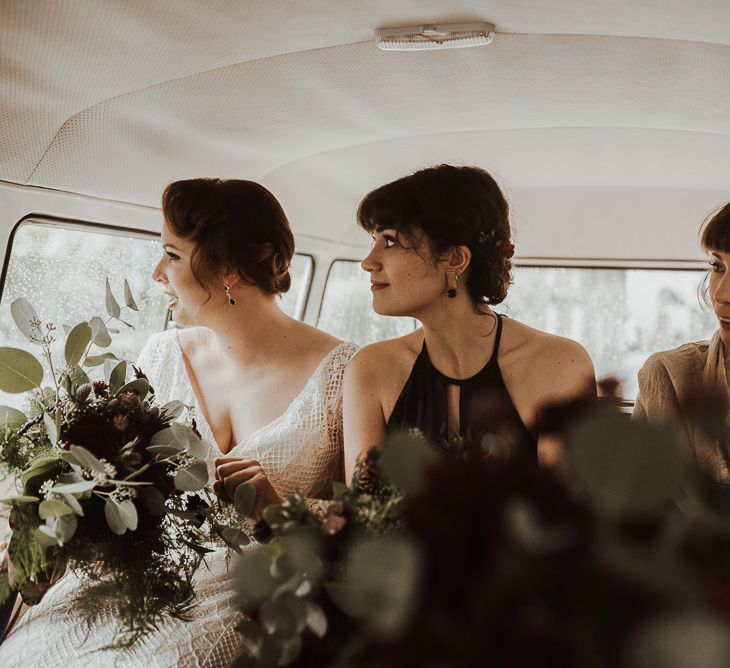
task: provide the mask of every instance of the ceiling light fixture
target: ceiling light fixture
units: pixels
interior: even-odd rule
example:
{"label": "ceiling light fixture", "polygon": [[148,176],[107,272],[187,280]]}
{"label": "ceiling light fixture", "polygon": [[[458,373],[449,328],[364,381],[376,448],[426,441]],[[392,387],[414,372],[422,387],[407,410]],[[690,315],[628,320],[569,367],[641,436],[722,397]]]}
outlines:
{"label": "ceiling light fixture", "polygon": [[482,22],[478,23],[431,25],[378,29],[375,34],[377,46],[380,50],[395,51],[405,51],[472,47],[489,44],[493,39],[495,32],[494,24]]}

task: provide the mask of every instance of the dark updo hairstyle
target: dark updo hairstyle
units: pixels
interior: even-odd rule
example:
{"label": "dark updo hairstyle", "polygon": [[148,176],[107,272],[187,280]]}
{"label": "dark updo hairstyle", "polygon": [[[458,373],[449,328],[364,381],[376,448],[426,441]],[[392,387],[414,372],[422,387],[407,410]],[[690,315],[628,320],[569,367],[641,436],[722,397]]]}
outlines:
{"label": "dark updo hairstyle", "polygon": [[173,233],[193,242],[195,246],[191,260],[192,274],[206,290],[214,277],[224,271],[238,273],[244,282],[257,286],[269,294],[285,293],[290,287],[289,267],[294,251],[294,238],[284,211],[272,193],[259,184],[251,181],[228,179],[197,178],[172,182],[166,188],[162,197],[162,209],[166,223]]}
{"label": "dark updo hairstyle", "polygon": [[[726,253],[730,252],[730,201],[720,209],[709,217],[703,225],[700,234],[700,243],[703,250],[708,253],[711,251],[717,251]],[[709,271],[705,276],[700,286],[700,294],[703,300],[708,306],[712,307],[711,301],[709,295]]]}
{"label": "dark updo hairstyle", "polygon": [[508,204],[496,181],[485,170],[471,166],[455,166],[443,164],[421,170],[382,186],[371,192],[360,202],[357,212],[357,223],[368,232],[383,229],[393,229],[412,246],[416,246],[414,231],[419,230],[425,233],[433,259],[437,259],[452,247],[460,245],[467,246],[472,254],[465,286],[476,309],[486,304],[499,304],[505,299],[511,280],[511,254],[499,248],[511,238]]}

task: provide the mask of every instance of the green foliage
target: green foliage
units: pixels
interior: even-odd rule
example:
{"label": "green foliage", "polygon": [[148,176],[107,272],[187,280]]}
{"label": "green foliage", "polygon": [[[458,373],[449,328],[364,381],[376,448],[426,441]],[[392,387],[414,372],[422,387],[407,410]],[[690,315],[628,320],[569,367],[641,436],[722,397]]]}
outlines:
{"label": "green foliage", "polygon": [[43,367],[33,355],[24,350],[10,347],[0,347],[0,390],[10,393],[23,393],[40,386],[44,375]]}
{"label": "green foliage", "polygon": [[84,355],[92,339],[92,330],[88,323],[82,322],[73,327],[67,338],[64,350],[64,354],[66,362],[69,367],[73,367],[77,365]]}
{"label": "green foliage", "polygon": [[[210,543],[231,527],[220,522],[207,491],[189,494],[205,488],[208,478],[205,448],[193,429],[172,420],[183,415],[181,402],[173,402],[162,409],[154,404],[154,395],[142,374],[126,383],[128,363],[120,359],[111,371],[108,384],[100,379],[92,382],[79,363],[92,367],[117,358],[112,352],[88,355],[94,345],[103,348],[111,344],[107,323],[97,316],[68,329],[64,349],[65,366],[55,366],[51,348],[56,326],[41,322],[26,300],[15,302],[12,315],[25,335],[40,346],[52,376],[53,387],[39,388],[44,369],[26,352],[0,348],[0,389],[29,392],[29,418],[14,409],[0,407],[0,469],[19,478],[20,494],[2,501],[8,507],[12,533],[8,550],[22,598],[30,605],[37,603],[53,581],[69,567],[84,574],[95,585],[77,601],[89,621],[99,612],[96,595],[112,598],[117,604],[121,631],[114,646],[129,646],[169,616],[183,617],[193,601],[192,576]],[[107,309],[119,322],[121,311],[107,280]],[[125,308],[138,308],[125,281]]]}

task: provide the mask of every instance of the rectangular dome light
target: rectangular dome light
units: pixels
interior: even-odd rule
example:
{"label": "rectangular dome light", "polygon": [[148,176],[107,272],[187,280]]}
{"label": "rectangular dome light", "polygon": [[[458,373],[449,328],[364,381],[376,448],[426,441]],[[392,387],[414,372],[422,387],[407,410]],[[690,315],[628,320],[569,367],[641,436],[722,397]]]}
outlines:
{"label": "rectangular dome light", "polygon": [[460,24],[428,25],[380,29],[376,30],[375,35],[377,45],[379,49],[389,51],[407,51],[437,49],[462,48],[489,44],[493,39],[495,31],[494,23],[464,23]]}

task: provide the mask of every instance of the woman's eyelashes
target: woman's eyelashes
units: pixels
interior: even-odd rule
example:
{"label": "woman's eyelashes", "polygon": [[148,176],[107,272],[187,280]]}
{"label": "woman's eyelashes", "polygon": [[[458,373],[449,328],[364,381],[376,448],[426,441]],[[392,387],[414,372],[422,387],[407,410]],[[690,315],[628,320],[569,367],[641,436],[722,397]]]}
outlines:
{"label": "woman's eyelashes", "polygon": [[384,246],[386,249],[394,246],[397,245],[397,239],[394,237],[390,235],[384,234],[382,237],[384,241]]}
{"label": "woman's eyelashes", "polygon": [[165,251],[165,253],[170,261],[174,261],[179,259],[179,256],[169,251]]}
{"label": "woman's eyelashes", "polygon": [[711,260],[709,261],[708,262],[709,266],[713,272],[722,272],[724,271],[724,267],[719,261],[715,260]]}

